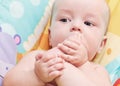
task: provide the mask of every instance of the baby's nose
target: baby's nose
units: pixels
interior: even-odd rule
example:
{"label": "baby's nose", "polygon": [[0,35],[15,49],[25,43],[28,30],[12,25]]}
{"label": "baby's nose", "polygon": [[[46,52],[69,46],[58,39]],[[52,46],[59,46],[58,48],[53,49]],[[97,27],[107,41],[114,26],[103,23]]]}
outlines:
{"label": "baby's nose", "polygon": [[77,31],[81,32],[81,29],[77,27],[72,27],[71,29],[71,33],[73,31]]}

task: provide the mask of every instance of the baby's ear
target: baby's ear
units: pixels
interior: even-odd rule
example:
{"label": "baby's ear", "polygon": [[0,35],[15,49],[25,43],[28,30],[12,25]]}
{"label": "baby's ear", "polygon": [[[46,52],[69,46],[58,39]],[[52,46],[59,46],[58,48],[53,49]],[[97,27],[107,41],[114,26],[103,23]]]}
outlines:
{"label": "baby's ear", "polygon": [[103,40],[102,41],[98,50],[97,53],[101,53],[101,52],[105,46],[107,41],[107,36],[104,36]]}

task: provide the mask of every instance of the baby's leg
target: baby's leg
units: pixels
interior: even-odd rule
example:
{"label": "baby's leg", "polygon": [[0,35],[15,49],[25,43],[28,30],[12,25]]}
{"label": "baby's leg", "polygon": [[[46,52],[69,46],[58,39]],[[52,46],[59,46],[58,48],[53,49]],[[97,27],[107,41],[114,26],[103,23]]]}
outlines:
{"label": "baby's leg", "polygon": [[40,51],[35,51],[33,52],[32,52],[28,54],[24,57],[23,57],[19,63],[13,68],[9,71],[8,72],[5,77],[4,80],[3,86],[44,86],[44,84],[40,79],[39,81],[34,71],[34,67],[35,57],[39,52],[40,54]]}

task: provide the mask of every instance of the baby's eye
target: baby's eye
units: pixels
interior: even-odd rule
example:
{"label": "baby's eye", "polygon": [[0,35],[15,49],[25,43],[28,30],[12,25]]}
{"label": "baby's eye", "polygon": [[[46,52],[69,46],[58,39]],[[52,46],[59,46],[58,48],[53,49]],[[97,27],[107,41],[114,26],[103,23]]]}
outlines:
{"label": "baby's eye", "polygon": [[70,22],[72,20],[65,18],[59,20],[62,22]]}
{"label": "baby's eye", "polygon": [[91,22],[87,21],[85,21],[84,24],[88,26],[94,26]]}

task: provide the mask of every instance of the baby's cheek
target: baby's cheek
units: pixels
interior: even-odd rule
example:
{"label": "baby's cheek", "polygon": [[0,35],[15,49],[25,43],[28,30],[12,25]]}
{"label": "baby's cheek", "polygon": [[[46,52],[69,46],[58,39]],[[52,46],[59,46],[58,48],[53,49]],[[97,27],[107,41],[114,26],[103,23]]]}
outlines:
{"label": "baby's cheek", "polygon": [[90,60],[94,59],[95,56],[97,52],[94,50],[90,51],[89,50],[88,57],[89,61],[92,61]]}

